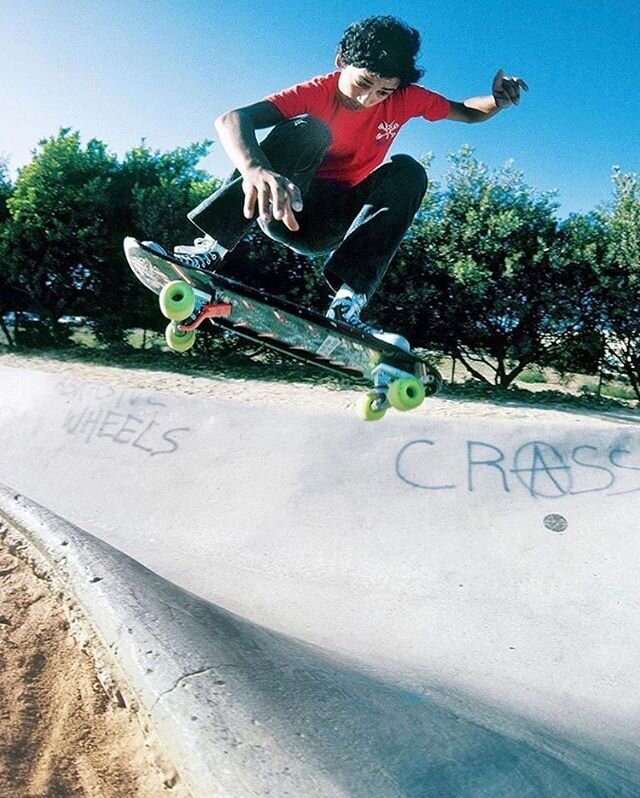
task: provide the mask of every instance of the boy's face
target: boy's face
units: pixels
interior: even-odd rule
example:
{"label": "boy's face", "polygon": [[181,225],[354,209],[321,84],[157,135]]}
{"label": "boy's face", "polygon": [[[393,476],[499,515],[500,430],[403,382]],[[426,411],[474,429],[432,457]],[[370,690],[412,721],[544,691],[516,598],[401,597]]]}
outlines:
{"label": "boy's face", "polygon": [[342,70],[338,82],[338,88],[342,95],[346,105],[353,110],[360,110],[371,107],[383,101],[395,91],[400,85],[400,78],[384,78],[377,75],[364,68],[360,68],[349,65],[343,65],[339,59],[336,65]]}

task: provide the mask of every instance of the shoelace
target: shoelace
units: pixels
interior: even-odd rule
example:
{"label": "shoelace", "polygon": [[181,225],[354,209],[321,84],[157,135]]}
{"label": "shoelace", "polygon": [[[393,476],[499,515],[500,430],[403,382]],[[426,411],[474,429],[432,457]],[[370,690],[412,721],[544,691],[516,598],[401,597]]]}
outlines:
{"label": "shoelace", "polygon": [[352,316],[357,317],[359,316],[360,308],[354,303],[352,299],[343,299],[331,305],[331,310],[336,318],[346,321]]}
{"label": "shoelace", "polygon": [[362,332],[364,332],[368,334],[372,334],[378,330],[357,317],[346,321],[346,323]]}
{"label": "shoelace", "polygon": [[190,255],[182,253],[173,254],[175,258],[185,265],[194,268],[205,270],[214,265],[218,260],[216,253],[206,252],[202,253]]}
{"label": "shoelace", "polygon": [[361,319],[359,315],[361,308],[359,303],[352,300],[344,300],[336,304],[332,309],[334,318],[353,327],[361,332],[372,334],[379,331],[379,330]]}

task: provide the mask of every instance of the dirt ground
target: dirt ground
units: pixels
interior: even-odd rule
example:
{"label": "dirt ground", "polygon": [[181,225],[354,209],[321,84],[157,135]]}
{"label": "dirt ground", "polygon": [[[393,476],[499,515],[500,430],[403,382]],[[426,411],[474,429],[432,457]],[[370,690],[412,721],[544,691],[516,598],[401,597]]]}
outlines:
{"label": "dirt ground", "polygon": [[18,556],[0,542],[0,795],[10,798],[158,798],[165,796],[184,798],[188,795],[168,761],[144,732],[139,717],[116,689],[116,698],[109,697],[98,678],[93,659],[74,639],[64,610],[49,584]]}
{"label": "dirt ground", "polygon": [[[221,377],[209,375],[203,376],[142,368],[118,367],[73,361],[55,357],[29,356],[0,351],[0,366],[29,369],[59,374],[74,379],[106,382],[131,388],[253,403],[300,405],[307,407],[322,407],[353,411],[362,393],[362,388],[338,388],[330,384]],[[516,398],[511,400],[504,397],[491,401],[478,402],[461,397],[445,397],[441,394],[426,401],[412,415],[423,415],[432,418],[470,418],[497,417],[513,420],[543,419],[547,422],[560,421],[565,424],[569,415],[574,423],[597,423],[608,417],[614,422],[618,413],[614,410],[608,413],[594,409],[581,409],[579,415],[575,415],[575,408],[549,405],[528,406]],[[534,393],[550,386],[530,386]],[[636,408],[623,411],[633,416],[639,414]],[[167,363],[175,356],[167,352]]]}

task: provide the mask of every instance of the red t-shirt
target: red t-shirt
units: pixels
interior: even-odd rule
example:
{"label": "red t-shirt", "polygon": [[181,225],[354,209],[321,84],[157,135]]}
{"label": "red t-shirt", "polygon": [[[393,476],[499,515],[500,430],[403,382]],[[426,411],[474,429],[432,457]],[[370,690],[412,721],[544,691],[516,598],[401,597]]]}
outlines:
{"label": "red t-shirt", "polygon": [[332,134],[332,142],[324,160],[316,174],[319,179],[336,180],[352,186],[360,182],[384,161],[387,152],[399,130],[411,118],[422,117],[430,121],[436,121],[445,118],[449,111],[449,103],[446,98],[419,85],[414,84],[398,89],[381,102],[371,107],[355,111],[348,108],[341,102],[338,92],[338,81],[340,72],[317,77],[266,97],[287,119],[304,114],[310,114],[327,124]]}

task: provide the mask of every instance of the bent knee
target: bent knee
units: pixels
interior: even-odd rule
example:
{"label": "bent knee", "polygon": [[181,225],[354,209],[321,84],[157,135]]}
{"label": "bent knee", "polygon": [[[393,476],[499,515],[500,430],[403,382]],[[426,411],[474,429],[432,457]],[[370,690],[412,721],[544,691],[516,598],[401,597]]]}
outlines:
{"label": "bent knee", "polygon": [[318,118],[308,114],[303,114],[280,124],[289,125],[295,130],[300,132],[307,138],[311,138],[320,144],[328,147],[332,140],[331,133],[328,126]]}
{"label": "bent knee", "polygon": [[404,154],[399,154],[391,157],[391,161],[396,171],[402,173],[404,180],[410,180],[425,191],[428,184],[428,177],[425,168],[421,163],[411,156]]}

